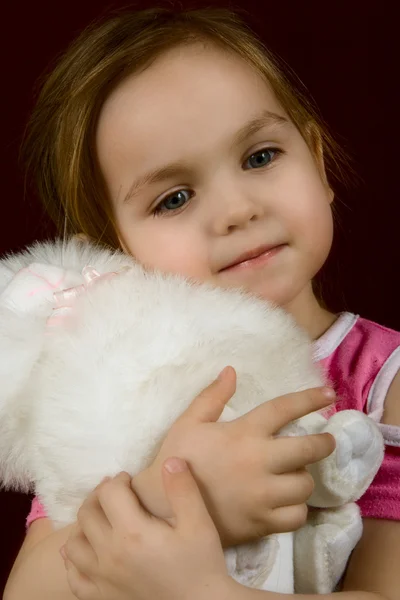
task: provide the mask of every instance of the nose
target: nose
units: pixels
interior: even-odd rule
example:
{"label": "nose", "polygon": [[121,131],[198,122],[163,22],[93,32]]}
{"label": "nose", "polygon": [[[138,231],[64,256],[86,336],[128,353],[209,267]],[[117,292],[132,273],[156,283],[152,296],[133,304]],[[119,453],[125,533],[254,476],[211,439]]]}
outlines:
{"label": "nose", "polygon": [[213,225],[214,233],[221,235],[226,235],[237,229],[242,229],[247,227],[250,222],[258,220],[264,213],[263,205],[261,201],[251,196],[248,191],[243,190],[240,186],[229,186],[229,188],[225,187],[223,191],[214,195],[216,192],[213,193],[215,210],[213,212]]}

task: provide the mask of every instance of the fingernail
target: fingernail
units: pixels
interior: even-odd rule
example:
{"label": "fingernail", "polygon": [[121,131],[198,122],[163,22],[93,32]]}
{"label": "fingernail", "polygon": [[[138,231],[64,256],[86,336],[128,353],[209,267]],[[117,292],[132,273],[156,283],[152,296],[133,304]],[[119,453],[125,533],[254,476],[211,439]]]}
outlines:
{"label": "fingernail", "polygon": [[224,374],[226,371],[228,367],[225,367],[219,374],[217,378],[217,380],[221,380],[223,378]]}
{"label": "fingernail", "polygon": [[167,460],[164,464],[164,468],[170,473],[176,473],[185,471],[188,467],[187,466],[187,462],[182,459],[175,457],[167,459]]}
{"label": "fingernail", "polygon": [[336,394],[333,388],[327,387],[325,387],[321,389],[323,395],[328,398],[332,399],[336,397]]}
{"label": "fingernail", "polygon": [[112,478],[108,476],[107,476],[105,477],[104,477],[100,483],[101,484],[102,484],[110,480]]}
{"label": "fingernail", "polygon": [[67,560],[67,557],[65,551],[65,545],[63,545],[60,549],[59,551],[63,559],[63,560]]}

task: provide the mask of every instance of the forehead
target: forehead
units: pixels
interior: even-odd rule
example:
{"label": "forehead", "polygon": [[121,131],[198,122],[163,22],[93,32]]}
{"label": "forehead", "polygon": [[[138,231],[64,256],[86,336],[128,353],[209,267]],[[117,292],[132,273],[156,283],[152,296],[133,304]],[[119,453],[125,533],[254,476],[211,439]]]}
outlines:
{"label": "forehead", "polygon": [[187,47],[183,46],[173,49],[159,58],[143,72],[130,76],[115,89],[106,101],[100,115],[97,132],[97,146],[101,163],[114,154],[129,152],[141,157],[146,156],[148,152],[157,153],[159,147],[173,154],[185,148],[196,150],[204,149],[218,139],[225,140],[254,115],[266,110],[285,115],[270,87],[256,71],[239,57],[216,48],[198,45]]}

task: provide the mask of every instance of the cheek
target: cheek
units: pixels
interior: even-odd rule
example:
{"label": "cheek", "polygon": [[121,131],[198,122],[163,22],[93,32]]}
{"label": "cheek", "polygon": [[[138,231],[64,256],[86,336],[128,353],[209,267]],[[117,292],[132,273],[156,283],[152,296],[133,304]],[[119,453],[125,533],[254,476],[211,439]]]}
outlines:
{"label": "cheek", "polygon": [[327,192],[323,191],[316,195],[312,202],[309,203],[303,214],[303,219],[300,225],[301,229],[299,232],[299,240],[301,237],[301,243],[311,262],[318,269],[323,265],[330,251],[333,239],[333,220],[331,208],[328,199]]}
{"label": "cheek", "polygon": [[195,277],[203,280],[209,276],[209,263],[205,244],[194,235],[180,231],[175,231],[175,228],[171,228],[168,223],[162,223],[155,221],[145,225],[131,228],[124,234],[125,243],[130,253],[143,265],[150,268],[154,268],[167,273],[179,274],[190,277]]}
{"label": "cheek", "polygon": [[310,237],[311,244],[316,238],[327,237],[331,237],[333,226],[329,191],[317,177],[302,178],[300,177],[286,194],[284,203],[285,208],[286,220],[290,225],[290,229],[294,232],[305,234]]}

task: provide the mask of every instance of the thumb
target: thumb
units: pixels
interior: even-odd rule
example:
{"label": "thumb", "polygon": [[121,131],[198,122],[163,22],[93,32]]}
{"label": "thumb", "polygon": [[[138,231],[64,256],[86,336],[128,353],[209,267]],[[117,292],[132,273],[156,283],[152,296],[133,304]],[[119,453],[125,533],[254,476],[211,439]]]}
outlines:
{"label": "thumb", "polygon": [[164,488],[171,507],[175,516],[174,523],[176,528],[183,528],[187,531],[191,531],[196,534],[205,527],[215,527],[209,514],[198,486],[187,464],[183,459],[176,457],[171,457],[164,462],[162,471]]}
{"label": "thumb", "polygon": [[234,394],[236,390],[236,373],[234,367],[228,366],[221,371],[218,377],[195,398],[190,405],[177,421],[188,419],[203,422],[214,422],[218,420],[222,413],[226,404]]}

